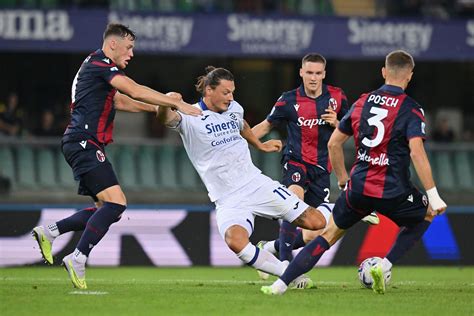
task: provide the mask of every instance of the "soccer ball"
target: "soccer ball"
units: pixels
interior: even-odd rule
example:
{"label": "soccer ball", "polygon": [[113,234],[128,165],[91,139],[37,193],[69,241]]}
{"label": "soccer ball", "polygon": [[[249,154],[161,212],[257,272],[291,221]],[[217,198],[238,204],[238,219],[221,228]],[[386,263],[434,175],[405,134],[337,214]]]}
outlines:
{"label": "soccer ball", "polygon": [[[359,267],[358,272],[359,279],[362,285],[367,288],[372,288],[373,280],[371,275],[370,272],[371,267],[375,266],[376,265],[382,261],[382,258],[378,257],[371,257],[366,259],[361,263]],[[390,282],[391,278],[391,270],[390,270],[384,273],[385,284],[387,285]]]}

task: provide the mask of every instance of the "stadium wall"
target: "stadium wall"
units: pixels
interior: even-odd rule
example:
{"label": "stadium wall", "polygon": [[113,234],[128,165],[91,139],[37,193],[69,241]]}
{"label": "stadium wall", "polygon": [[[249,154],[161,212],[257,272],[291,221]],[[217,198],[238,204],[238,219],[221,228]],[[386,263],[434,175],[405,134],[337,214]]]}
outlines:
{"label": "stadium wall", "polygon": [[[88,263],[92,266],[196,266],[237,266],[242,264],[227,247],[220,236],[215,223],[215,213],[212,205],[131,205],[120,221],[112,226],[109,232],[93,251]],[[474,265],[474,256],[471,245],[470,231],[474,217],[474,207],[470,206],[449,207],[447,214],[437,217],[423,238],[403,259],[399,264],[406,265]],[[42,265],[39,251],[30,233],[33,227],[49,223],[72,214],[80,205],[69,205],[1,204],[0,209],[0,266]],[[398,228],[387,218],[382,217],[380,225],[370,227],[363,223],[358,224],[339,242],[332,247],[317,265],[321,266],[354,265],[370,256],[384,256],[388,251],[398,232]],[[257,218],[252,242],[275,239],[278,234],[278,225],[276,221]],[[72,251],[80,237],[80,233],[69,233],[57,238],[53,251],[56,261]]]}

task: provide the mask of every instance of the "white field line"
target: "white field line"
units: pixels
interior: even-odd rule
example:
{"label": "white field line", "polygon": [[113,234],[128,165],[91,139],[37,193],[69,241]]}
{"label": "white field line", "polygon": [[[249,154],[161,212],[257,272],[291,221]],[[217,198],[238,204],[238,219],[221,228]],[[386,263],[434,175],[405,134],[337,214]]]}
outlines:
{"label": "white field line", "polygon": [[[165,284],[188,283],[217,284],[271,284],[273,281],[253,280],[232,280],[216,279],[212,280],[206,279],[167,279],[145,280],[139,280],[131,279],[118,282],[110,279],[96,278],[87,278],[87,282],[96,282],[110,284],[115,284],[119,283],[128,284]],[[40,282],[60,283],[70,281],[66,278],[28,278],[8,277],[0,278],[0,283],[5,282],[19,282],[23,283]],[[350,282],[332,281],[315,281],[317,285],[346,285]]]}
{"label": "white field line", "polygon": [[76,291],[78,290],[69,292],[70,295],[105,295],[109,294],[108,292],[98,291]]}

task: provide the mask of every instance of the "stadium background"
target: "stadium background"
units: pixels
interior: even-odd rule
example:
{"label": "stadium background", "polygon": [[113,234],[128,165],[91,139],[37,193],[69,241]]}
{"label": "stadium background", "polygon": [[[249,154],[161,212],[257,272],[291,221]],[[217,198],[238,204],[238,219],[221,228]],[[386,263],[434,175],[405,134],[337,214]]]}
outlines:
{"label": "stadium background", "polygon": [[[382,82],[380,72],[385,54],[392,49],[404,48],[413,54],[416,62],[415,75],[408,91],[424,108],[428,122],[428,150],[439,190],[449,205],[447,214],[437,218],[421,242],[400,263],[414,265],[473,265],[474,255],[469,244],[474,215],[474,92],[474,25],[472,1],[338,1],[216,1],[208,0],[160,1],[2,0],[0,8],[0,114],[5,113],[12,93],[18,96],[17,118],[22,127],[16,135],[0,135],[0,266],[34,264],[41,263],[29,233],[34,226],[60,218],[89,203],[88,199],[77,196],[72,176],[59,151],[60,135],[67,118],[71,82],[80,64],[90,51],[100,47],[102,32],[107,22],[118,20],[136,29],[138,36],[134,59],[125,72],[138,82],[162,91],[179,91],[189,103],[199,98],[192,85],[207,65],[226,67],[234,73],[237,87],[235,98],[245,107],[247,119],[252,126],[264,118],[281,92],[295,88],[299,83],[298,71],[301,57],[311,51],[322,52],[328,59],[326,83],[343,87],[351,103],[363,92],[377,88]],[[90,265],[162,265],[178,266],[201,265],[241,265],[224,244],[215,228],[213,208],[177,137],[158,124],[151,115],[117,113],[114,142],[107,151],[123,184],[130,206],[123,220],[115,225],[90,257]],[[360,224],[326,254],[320,265],[351,265],[368,256],[384,255],[397,234],[397,228],[383,217],[381,225],[373,228]],[[252,152],[256,164],[267,174],[276,179],[280,177],[279,155]],[[274,238],[277,233],[277,223],[258,219],[253,240]],[[72,251],[79,235],[61,236],[56,245],[55,254],[60,257]],[[345,155],[349,166],[353,158],[353,148],[349,146]],[[48,126],[45,112],[51,113],[55,121]],[[331,201],[337,197],[338,190],[332,186]],[[443,123],[452,131],[441,133]]]}

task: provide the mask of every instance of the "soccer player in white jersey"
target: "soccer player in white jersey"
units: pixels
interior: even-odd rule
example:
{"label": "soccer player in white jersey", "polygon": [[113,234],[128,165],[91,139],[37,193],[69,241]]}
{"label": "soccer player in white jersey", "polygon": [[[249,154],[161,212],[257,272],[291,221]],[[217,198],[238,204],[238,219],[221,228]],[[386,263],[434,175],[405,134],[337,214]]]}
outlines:
{"label": "soccer player in white jersey", "polygon": [[[269,274],[280,276],[285,270],[288,264],[279,260],[267,250],[258,248],[250,242],[249,238],[254,229],[254,217],[259,216],[272,219],[284,219],[300,227],[316,231],[326,226],[326,219],[317,209],[309,206],[281,184],[262,174],[260,170],[252,163],[248,143],[264,152],[281,151],[281,140],[272,140],[262,143],[257,139],[244,119],[244,109],[232,98],[235,88],[233,74],[224,68],[206,67],[206,74],[198,78],[196,88],[202,95],[201,101],[193,105],[202,109],[203,113],[201,117],[193,117],[177,111],[169,111],[164,107],[159,108],[158,117],[165,125],[179,132],[190,160],[207,188],[211,201],[216,204],[216,218],[219,231],[229,248],[246,264]],[[312,281],[307,278],[295,280],[295,287],[299,288],[312,287]]]}

